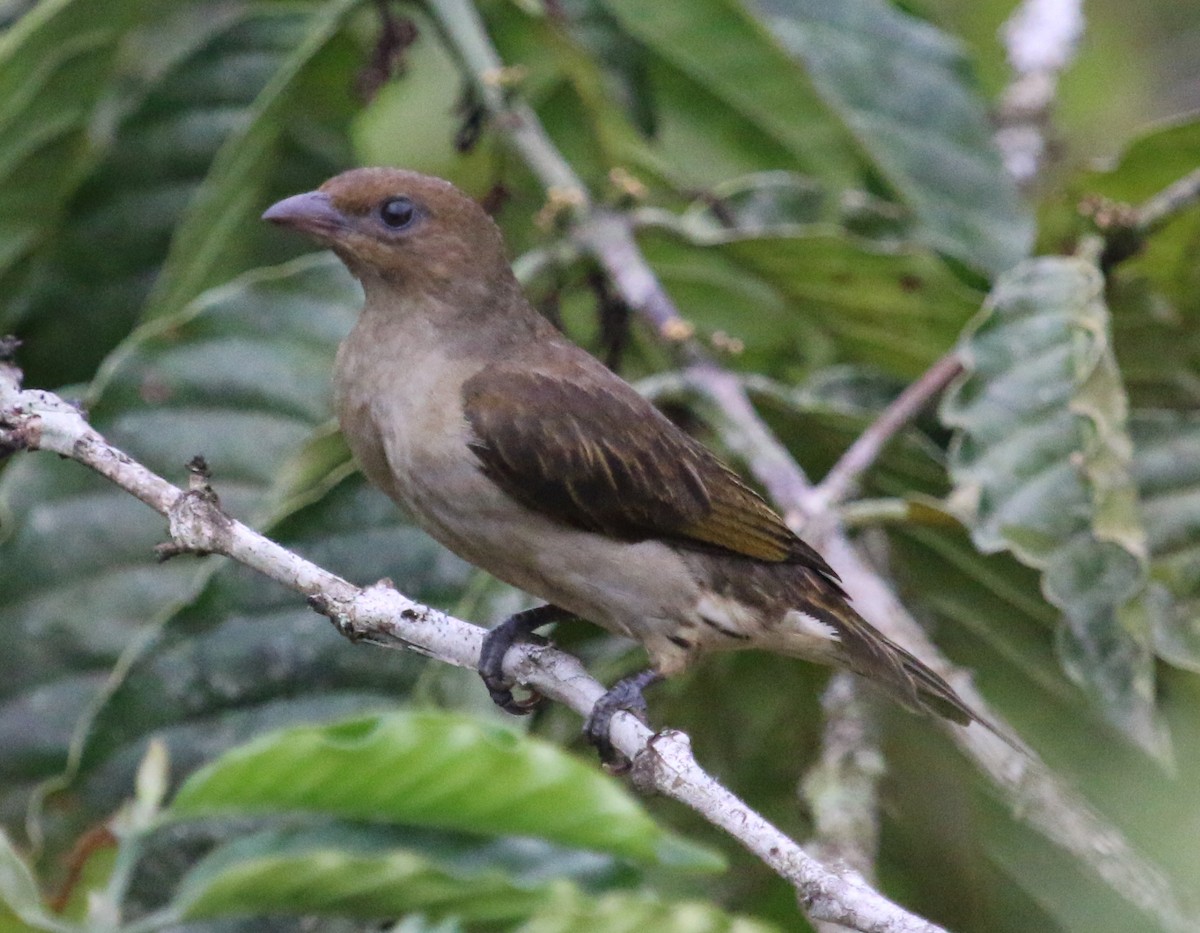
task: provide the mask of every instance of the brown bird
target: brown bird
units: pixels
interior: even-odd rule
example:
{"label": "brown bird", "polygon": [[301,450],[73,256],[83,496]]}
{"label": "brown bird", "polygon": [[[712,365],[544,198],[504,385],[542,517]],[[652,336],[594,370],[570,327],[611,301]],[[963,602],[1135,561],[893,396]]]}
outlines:
{"label": "brown bird", "polygon": [[705,651],[758,648],[847,668],[875,682],[910,710],[936,713],[964,725],[980,720],[939,675],[873,628],[853,610],[835,572],[732,470],[660,413],[628,384],[568,339],[531,308],[509,266],[500,231],[479,205],[443,180],[407,171],[373,168],[345,172],[313,191],[282,200],[264,213],[264,219],[302,231],[333,250],[364,286],[365,304],[357,324],[338,351],[335,373],[338,418],[348,444],[367,477],[398,503],[434,538],[472,563],[550,604],[512,616],[488,633],[479,670],[498,705],[524,713],[530,703],[515,701],[500,667],[508,647],[549,622],[576,616],[643,644],[651,669],[620,682],[600,702],[584,730],[609,758],[608,724],[617,708],[644,712],[643,686],[679,672]]}

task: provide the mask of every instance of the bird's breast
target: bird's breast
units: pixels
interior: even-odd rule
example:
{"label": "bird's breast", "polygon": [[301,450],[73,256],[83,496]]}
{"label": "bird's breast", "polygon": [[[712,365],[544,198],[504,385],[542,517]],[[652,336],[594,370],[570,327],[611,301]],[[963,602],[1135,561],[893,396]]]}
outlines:
{"label": "bird's breast", "polygon": [[439,342],[415,327],[380,331],[362,320],[340,348],[334,377],[338,418],[349,447],[368,478],[407,509],[423,524],[438,515],[444,502],[479,491],[463,487],[479,483],[467,449],[468,429],[461,407],[462,383],[475,371],[470,362],[449,358]]}

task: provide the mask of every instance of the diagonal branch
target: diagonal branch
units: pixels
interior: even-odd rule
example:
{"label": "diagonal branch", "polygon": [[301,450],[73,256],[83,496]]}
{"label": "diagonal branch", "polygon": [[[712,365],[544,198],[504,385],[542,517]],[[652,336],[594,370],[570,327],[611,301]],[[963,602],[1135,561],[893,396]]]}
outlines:
{"label": "diagonal branch", "polygon": [[1176,215],[1200,202],[1200,168],[1192,170],[1137,206],[1131,205],[1095,195],[1084,198],[1079,207],[1079,213],[1090,218],[1104,240],[1099,260],[1102,269],[1107,272],[1118,264],[1140,252],[1149,236],[1170,222]]}
{"label": "diagonal branch", "polygon": [[[962,729],[948,724],[944,727],[958,747],[992,783],[1008,805],[1014,817],[1071,854],[1121,896],[1159,921],[1163,929],[1180,932],[1197,929],[1200,919],[1181,903],[1165,874],[1137,852],[1119,829],[1108,822],[1046,765],[1032,754],[1024,755],[983,729]],[[886,635],[901,644],[951,683],[964,701],[1001,730],[1012,733],[1003,718],[990,709],[965,672],[955,668],[938,650],[882,577],[871,568],[829,514],[809,516],[816,534],[810,538],[846,583],[860,613]],[[778,471],[777,441],[757,450],[757,430],[748,430],[736,417],[716,425],[720,434],[736,437],[752,473],[757,476],[780,506],[804,513],[808,499],[787,500],[784,496],[803,481],[799,468],[787,484],[772,488],[770,484]],[[715,413],[724,418],[726,413],[718,407]]]}
{"label": "diagonal branch", "polygon": [[920,377],[908,386],[850,446],[817,487],[821,507],[833,507],[844,501],[850,494],[859,478],[878,458],[889,441],[916,416],[962,372],[963,366],[956,352],[952,351],[937,361]]}
{"label": "diagonal branch", "polygon": [[[89,467],[168,518],[172,541],[159,550],[165,556],[186,551],[225,555],[306,596],[313,607],[328,615],[345,636],[389,648],[406,648],[447,664],[476,668],[485,630],[408,599],[384,580],[364,590],[283,548],[223,512],[200,464],[194,465],[189,491],[183,491],[112,446],[89,425],[78,410],[50,392],[20,389],[20,372],[13,366],[0,360],[0,451],[43,450],[60,454]],[[635,780],[696,810],[713,825],[721,827],[794,887],[811,918],[878,933],[939,933],[942,929],[904,910],[858,879],[833,873],[705,772],[692,757],[688,738],[677,730],[655,734],[631,714],[617,713],[612,726],[612,743],[632,760]],[[577,658],[549,647],[522,644],[507,652],[504,672],[586,717],[605,688],[589,676]]]}
{"label": "diagonal branch", "polygon": [[[810,537],[844,579],[864,618],[952,682],[968,704],[1006,733],[1013,732],[970,684],[968,674],[954,669],[895,596],[886,582],[862,559],[799,466],[758,415],[738,377],[714,364],[694,345],[684,340],[687,382],[711,403],[715,423],[725,443],[742,458],[793,526],[805,525]],[[430,0],[431,11],[495,122],[554,199],[556,191],[570,190],[574,242],[599,261],[626,302],[666,339],[678,344],[691,330],[640,252],[629,223],[618,215],[594,209],[582,182],[553,144],[530,107],[500,90],[493,77],[504,69],[470,0]],[[1117,892],[1173,931],[1194,930],[1200,921],[1184,910],[1165,875],[1136,852],[1121,832],[1096,813],[1040,760],[1017,751],[983,729],[964,729],[945,724],[959,748],[997,788],[1017,818],[1070,853]],[[1070,17],[1078,14],[1078,0],[1058,0],[1054,9],[1065,16],[1057,49],[1063,62],[1031,62],[1058,70],[1069,61],[1082,19],[1073,26]],[[1026,0],[1045,8],[1056,0]]]}

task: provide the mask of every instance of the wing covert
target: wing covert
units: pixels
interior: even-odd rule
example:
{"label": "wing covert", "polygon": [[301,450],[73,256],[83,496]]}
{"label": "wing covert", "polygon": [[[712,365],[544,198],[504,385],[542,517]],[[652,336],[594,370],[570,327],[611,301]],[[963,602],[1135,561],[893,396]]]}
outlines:
{"label": "wing covert", "polygon": [[556,368],[530,368],[507,363],[489,365],[464,384],[463,411],[474,435],[470,445],[483,470],[513,498],[568,525],[626,540],[667,539],[682,546],[719,549],[762,561],[803,563],[835,582],[837,576],[818,553],[793,534],[766,502],[708,450],[677,427],[635,391],[588,357],[584,367],[572,366],[567,379]]}

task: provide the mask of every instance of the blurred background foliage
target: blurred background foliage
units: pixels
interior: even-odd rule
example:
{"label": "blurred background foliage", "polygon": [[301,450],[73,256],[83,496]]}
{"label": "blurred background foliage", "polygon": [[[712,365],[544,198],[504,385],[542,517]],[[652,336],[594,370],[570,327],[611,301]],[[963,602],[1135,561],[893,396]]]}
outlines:
{"label": "blurred background foliage", "polygon": [[[990,115],[1010,73],[998,35],[1012,1],[696,0],[671,5],[619,0],[487,0],[478,6],[516,84],[595,197],[634,211],[644,252],[699,334],[754,381],[760,410],[804,467],[817,477],[905,384],[959,341],[971,369],[941,407],[894,442],[867,477],[862,494],[941,504],[861,532],[935,639],[1049,763],[1188,893],[1200,878],[1200,330],[1200,210],[1182,212],[1115,269],[1097,269],[1077,205],[1091,195],[1137,204],[1200,164],[1200,8],[1178,0],[1090,3],[1080,54],[1061,82],[1050,164],[1026,197],[1006,179],[991,141]],[[5,464],[0,485],[0,813],[12,844],[0,847],[0,930],[98,928],[207,930],[352,930],[777,930],[802,928],[790,888],[696,817],[667,801],[637,800],[595,768],[570,715],[551,708],[524,723],[500,715],[472,674],[344,641],[294,595],[222,560],[152,561],[162,520],[72,463],[29,455]],[[481,113],[435,21],[458,6],[327,0],[6,0],[0,21],[0,331],[20,334],[27,381],[84,400],[97,427],[132,455],[176,481],[193,453],[206,455],[227,509],[319,563],[362,584],[389,575],[406,594],[487,624],[526,603],[427,540],[356,475],[331,421],[328,378],[336,343],[352,324],[360,293],[338,262],[257,221],[267,204],[356,164],[394,164],[448,177],[493,207],[535,303],[633,380],[662,371],[671,360],[636,324],[618,348],[598,306],[593,271],[538,221],[545,193]],[[991,789],[930,724],[881,708],[886,757],[878,876],[886,893],[959,931],[1133,930],[1153,922],[1008,813]],[[822,670],[775,657],[716,657],[656,693],[653,720],[689,731],[701,762],[795,838],[812,830],[796,789],[820,742]],[[564,626],[555,637],[609,681],[639,664],[636,651],[588,626]]]}

